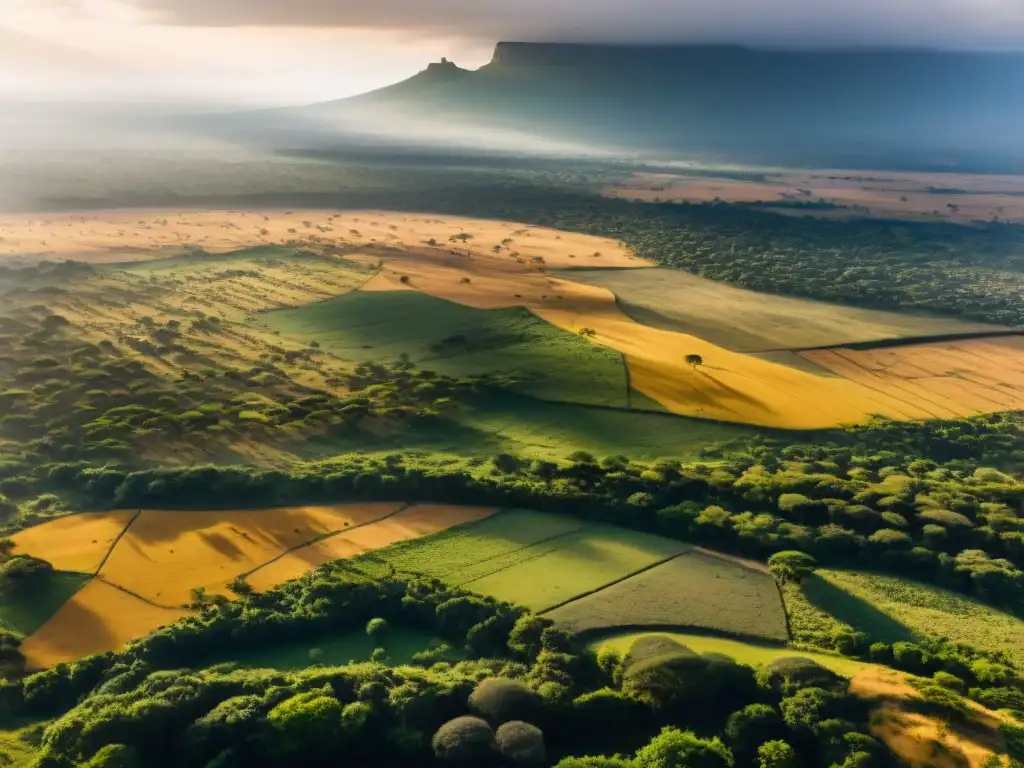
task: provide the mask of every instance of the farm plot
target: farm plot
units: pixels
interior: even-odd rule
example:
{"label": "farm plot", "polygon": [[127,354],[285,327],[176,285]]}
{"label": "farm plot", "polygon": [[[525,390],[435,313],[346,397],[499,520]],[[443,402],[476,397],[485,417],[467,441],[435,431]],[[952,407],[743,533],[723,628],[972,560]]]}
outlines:
{"label": "farm plot", "polygon": [[461,583],[465,588],[503,600],[520,604],[536,611],[544,611],[599,589],[688,550],[688,544],[610,526],[592,526],[563,536],[557,541],[524,550],[511,563],[498,562],[504,569]]}
{"label": "farm plot", "polygon": [[823,569],[814,578],[804,581],[803,592],[814,606],[876,639],[887,642],[912,640],[916,637],[941,636],[991,651],[1003,651],[1020,663],[1024,663],[1024,621],[1013,616],[943,589],[899,578],[875,574]]}
{"label": "farm plot", "polygon": [[574,633],[589,633],[619,627],[687,627],[781,642],[788,640],[785,612],[774,579],[768,574],[704,553],[690,552],[630,578],[549,612],[547,616]]}
{"label": "farm plot", "polygon": [[331,300],[266,314],[265,318],[271,328],[293,338],[318,342],[325,349],[351,361],[389,361],[407,355],[420,366],[450,375],[512,374],[521,380],[512,388],[522,393],[546,399],[624,407],[628,405],[628,377],[621,353],[591,344],[576,335],[543,322],[523,307],[488,310],[465,306],[414,291],[355,292]]}
{"label": "farm plot", "polygon": [[404,542],[377,554],[398,569],[428,575],[452,583],[463,583],[475,567],[481,576],[494,568],[490,564],[504,557],[515,556],[532,546],[537,546],[585,527],[585,522],[574,518],[523,510],[510,510],[474,524],[452,529],[424,539]]}
{"label": "farm plot", "polygon": [[400,542],[487,518],[498,511],[494,508],[422,504],[414,506],[388,517],[289,551],[281,557],[247,575],[246,579],[255,589],[262,591],[300,576],[318,565],[334,560],[351,557]]}
{"label": "farm plot", "polygon": [[251,571],[295,547],[330,533],[377,520],[401,507],[397,502],[321,507],[294,507],[254,510],[206,511],[144,511],[129,528],[100,572],[103,579],[156,604],[171,607],[191,602],[191,590],[201,587],[210,592],[225,592],[226,584],[241,574]]}
{"label": "farm plot", "polygon": [[126,510],[106,513],[90,513],[61,517],[26,529],[15,534],[11,537],[15,544],[15,553],[35,556],[50,562],[56,570],[91,574],[96,572],[119,536],[137,513],[133,511]]}
{"label": "farm plot", "polygon": [[734,351],[752,352],[837,345],[876,340],[994,330],[997,326],[952,319],[850,307],[804,299],[755,292],[706,279],[677,269],[651,268],[647,269],[575,270],[565,275],[571,280],[604,287],[615,293],[623,310],[637,322],[657,328],[691,334]]}
{"label": "farm plot", "polygon": [[933,418],[955,418],[990,412],[1024,408],[1024,336],[998,337],[857,350],[842,348],[801,352],[804,358],[876,392],[878,396],[896,399],[915,404]]}
{"label": "farm plot", "polygon": [[48,621],[60,608],[69,599],[88,582],[89,576],[79,573],[55,572],[50,577],[44,587],[33,592],[30,597],[0,600],[0,629],[5,629],[20,637],[31,634]]}
{"label": "farm plot", "polygon": [[29,669],[40,669],[93,654],[117,649],[130,640],[144,636],[191,613],[183,608],[160,608],[130,595],[96,577],[73,596],[36,632],[28,636],[20,647]]}

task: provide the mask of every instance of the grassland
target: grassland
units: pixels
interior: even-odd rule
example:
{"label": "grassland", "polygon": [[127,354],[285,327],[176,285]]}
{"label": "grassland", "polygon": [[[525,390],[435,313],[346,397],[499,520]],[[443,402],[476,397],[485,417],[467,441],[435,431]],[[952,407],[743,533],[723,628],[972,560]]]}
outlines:
{"label": "grassland", "polygon": [[311,341],[347,360],[368,361],[394,360],[403,354],[422,367],[457,377],[486,374],[513,375],[521,380],[513,389],[542,399],[624,407],[629,406],[628,379],[622,355],[610,349],[598,347],[577,336],[547,324],[523,308],[485,310],[467,307],[413,291],[356,292],[327,301],[265,315],[269,327],[289,337]]}
{"label": "grassland", "polygon": [[880,641],[891,642],[919,637],[945,637],[987,650],[1003,651],[1020,663],[1024,663],[1024,621],[964,597],[939,588],[896,577],[864,573],[822,569],[817,578],[805,581],[804,591],[809,601],[824,612]]}
{"label": "grassland", "polygon": [[612,586],[551,611],[546,615],[574,633],[590,633],[620,627],[686,627],[780,642],[788,641],[786,617],[775,581],[770,575],[701,552],[690,552]]}
{"label": "grassland", "polygon": [[124,510],[108,513],[90,513],[61,517],[28,528],[12,536],[16,553],[33,555],[47,560],[56,570],[92,574],[97,571],[113,545],[135,515],[135,511]]}
{"label": "grassland", "polygon": [[[201,660],[196,666],[206,666],[226,662],[230,662],[244,668],[268,668],[284,670],[301,669],[314,664],[333,665],[343,665],[354,662],[369,661],[376,647],[373,641],[363,632],[353,632],[338,636],[304,639],[300,641],[278,643],[271,647],[239,652],[226,651],[219,655]],[[392,626],[384,643],[389,664],[410,664],[415,653],[438,645],[442,642],[423,633]]]}
{"label": "grassland", "polygon": [[[52,550],[58,560],[77,562],[99,573],[90,582],[86,574],[59,572],[47,594],[35,597],[32,605],[0,605],[0,624],[27,638],[22,647],[31,668],[42,667],[113,649],[192,612],[199,588],[205,595],[230,595],[227,584],[242,575],[257,589],[266,589],[296,577],[329,560],[355,556],[390,544],[491,517],[495,508],[383,502],[342,505],[206,511],[143,510],[136,514],[76,515],[51,521],[16,535],[24,553],[48,559]],[[111,549],[110,522],[130,522]],[[71,545],[84,540],[75,534],[79,528],[87,537],[103,535],[108,538],[92,540],[83,551]]]}
{"label": "grassland", "polygon": [[805,359],[874,391],[881,397],[894,397],[917,405],[934,418],[953,418],[1000,410],[1018,410],[1024,407],[1024,335],[929,343],[871,349],[849,349],[841,348],[800,352]]}
{"label": "grassland", "polygon": [[77,573],[55,572],[48,581],[44,589],[35,590],[29,599],[5,599],[0,602],[0,628],[5,629],[20,637],[24,637],[34,632],[42,626],[89,580],[88,576]]}
{"label": "grassland", "polygon": [[28,669],[43,669],[58,663],[71,661],[93,654],[120,649],[126,642],[146,635],[163,625],[169,624],[191,613],[188,609],[157,607],[97,578],[93,579],[67,600],[39,630],[26,637],[21,647]]}
{"label": "grassland", "polygon": [[658,537],[603,525],[586,525],[575,519],[526,511],[515,510],[430,537],[405,543],[374,555],[401,570],[423,573],[498,599],[518,603],[539,611],[554,607],[589,592],[597,590],[686,550],[688,545]]}
{"label": "grassland", "polygon": [[756,292],[700,277],[678,269],[677,268],[574,270],[564,275],[569,279],[606,288],[615,294],[626,314],[641,324],[696,336],[733,351],[758,352],[847,344],[857,342],[991,330],[999,327],[953,319],[851,307],[810,300]]}
{"label": "grassland", "polygon": [[623,654],[640,638],[653,635],[670,637],[699,653],[719,653],[730,657],[741,663],[757,667],[768,664],[780,658],[799,656],[812,659],[841,675],[851,677],[863,671],[878,666],[842,657],[819,653],[797,651],[778,645],[760,644],[694,633],[676,632],[653,632],[619,631],[596,637],[588,644],[594,651],[606,646]]}

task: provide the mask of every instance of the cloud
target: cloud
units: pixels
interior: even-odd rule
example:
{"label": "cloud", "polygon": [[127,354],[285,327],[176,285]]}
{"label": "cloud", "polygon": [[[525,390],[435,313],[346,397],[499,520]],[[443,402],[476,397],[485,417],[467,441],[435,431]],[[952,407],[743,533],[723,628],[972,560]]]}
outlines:
{"label": "cloud", "polygon": [[328,26],[419,31],[428,34],[498,39],[645,42],[731,42],[801,44],[900,44],[922,46],[993,47],[1024,47],[1024,1],[1012,0],[372,0],[131,0],[141,10],[152,13],[158,23],[209,26]]}

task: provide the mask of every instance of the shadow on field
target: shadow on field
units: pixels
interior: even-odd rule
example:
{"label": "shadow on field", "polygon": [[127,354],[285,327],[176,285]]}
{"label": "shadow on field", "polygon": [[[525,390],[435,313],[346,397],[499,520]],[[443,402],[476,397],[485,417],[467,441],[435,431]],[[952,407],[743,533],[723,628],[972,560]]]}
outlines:
{"label": "shadow on field", "polygon": [[915,641],[915,635],[910,629],[868,603],[816,575],[812,575],[804,580],[801,585],[806,598],[815,606],[836,619],[868,634],[871,639],[890,643],[902,641]]}

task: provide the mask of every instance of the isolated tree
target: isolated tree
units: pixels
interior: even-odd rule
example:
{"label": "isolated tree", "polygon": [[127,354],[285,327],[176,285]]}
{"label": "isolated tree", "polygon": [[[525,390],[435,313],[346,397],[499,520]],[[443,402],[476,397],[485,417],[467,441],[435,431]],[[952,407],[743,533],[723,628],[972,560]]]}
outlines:
{"label": "isolated tree", "polygon": [[366,634],[378,647],[382,647],[390,628],[387,621],[382,618],[373,618],[366,624]]}
{"label": "isolated tree", "polygon": [[703,364],[703,359],[701,355],[695,354],[688,354],[685,358],[686,363],[690,365],[694,369],[698,366]]}
{"label": "isolated tree", "polygon": [[769,570],[779,583],[787,583],[791,582],[798,583],[813,572],[817,566],[817,562],[814,557],[806,553],[794,550],[787,550],[772,555],[768,560]]}
{"label": "isolated tree", "polygon": [[577,332],[579,336],[586,338],[592,338],[596,336],[596,330],[592,328],[588,327],[582,327]]}
{"label": "isolated tree", "polygon": [[255,591],[254,587],[250,584],[242,577],[238,577],[229,583],[227,586],[229,590],[236,595],[242,597],[252,595]]}
{"label": "isolated tree", "polygon": [[430,238],[430,239],[426,241],[426,244],[431,247],[438,247],[439,243],[438,242],[435,238]]}

